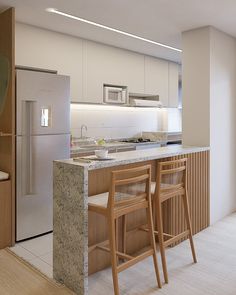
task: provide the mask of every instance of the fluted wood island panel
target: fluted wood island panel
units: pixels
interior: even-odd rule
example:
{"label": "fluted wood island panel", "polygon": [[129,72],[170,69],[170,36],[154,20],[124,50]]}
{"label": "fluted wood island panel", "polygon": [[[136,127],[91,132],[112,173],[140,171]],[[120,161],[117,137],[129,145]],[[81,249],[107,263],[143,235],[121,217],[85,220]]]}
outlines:
{"label": "fluted wood island panel", "polygon": [[[111,171],[123,169],[137,166],[141,164],[151,164],[152,168],[152,180],[155,182],[157,162],[169,160],[174,160],[186,157],[188,160],[188,187],[190,211],[192,222],[192,226],[194,234],[209,226],[209,164],[209,151],[203,151],[198,153],[187,154],[161,159],[148,161],[114,167],[104,168],[97,170],[93,170],[89,171],[88,178],[89,185],[88,190],[89,196],[101,193],[109,190],[110,179]],[[176,235],[186,230],[182,201],[181,196],[169,200],[163,204],[163,223],[165,232],[172,235]],[[133,231],[140,225],[144,225],[146,218],[145,211],[131,213],[128,217],[127,228],[128,233],[127,244],[128,253],[134,253],[147,245],[149,241],[147,233],[140,231]],[[102,242],[107,239],[107,226],[105,218],[93,212],[89,212],[88,219],[88,240],[89,246]],[[110,265],[110,254],[106,252],[97,249],[89,253],[89,275]]]}
{"label": "fluted wood island panel", "polygon": [[[76,162],[72,160],[54,162],[54,278],[64,283],[78,294],[87,294],[88,290],[88,273],[93,273],[108,266],[110,260],[109,253],[98,250],[88,253],[88,247],[95,244],[107,240],[107,231],[106,222],[104,218],[88,211],[88,197],[92,195],[104,192],[109,189],[110,179],[110,172],[119,169],[137,166],[149,163],[152,167],[152,177],[155,181],[157,161],[162,161],[171,160],[188,157],[188,181],[187,181],[193,230],[196,233],[209,226],[209,148],[173,146],[141,151],[133,151],[114,154],[115,159],[112,161],[100,162],[95,161],[89,164]],[[164,230],[168,233],[174,235],[179,233],[185,229],[185,225],[182,204],[178,198],[175,198],[166,202],[163,207]],[[143,247],[148,245],[147,233],[136,229],[145,222],[145,212],[140,212],[128,215],[127,226],[128,235],[127,238],[127,251],[131,253],[138,251]]]}

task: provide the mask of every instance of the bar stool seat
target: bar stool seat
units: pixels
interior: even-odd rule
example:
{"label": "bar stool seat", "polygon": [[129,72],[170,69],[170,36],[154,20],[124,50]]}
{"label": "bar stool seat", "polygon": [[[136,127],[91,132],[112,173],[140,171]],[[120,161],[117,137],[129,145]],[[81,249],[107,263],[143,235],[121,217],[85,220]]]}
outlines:
{"label": "bar stool seat", "polygon": [[95,205],[103,207],[107,207],[109,193],[108,192],[104,192],[106,193],[103,193],[89,197],[88,200],[88,205]]}
{"label": "bar stool seat", "polygon": [[[99,249],[110,253],[111,257],[112,272],[113,278],[114,294],[119,295],[118,273],[130,267],[144,259],[152,255],[157,282],[160,289],[161,287],[161,283],[157,259],[156,248],[152,215],[151,196],[151,165],[145,165],[143,166],[111,172],[111,182],[109,192],[107,192],[88,197],[88,210],[102,215],[107,219],[109,240],[107,246],[107,241],[89,246],[89,253],[95,249]],[[119,252],[118,245],[118,238],[117,221],[119,217],[125,220],[127,214],[143,209],[146,210],[148,229],[151,247],[144,252],[135,256],[126,253],[126,220],[122,228],[122,250]],[[119,259],[123,259],[121,264]]]}
{"label": "bar stool seat", "polygon": [[[107,192],[99,194],[89,197],[88,202],[89,206],[95,205],[101,207],[107,208],[109,195],[109,192]],[[120,192],[118,196],[115,197],[118,198],[121,200],[127,200],[133,195],[126,193],[122,193]]]}

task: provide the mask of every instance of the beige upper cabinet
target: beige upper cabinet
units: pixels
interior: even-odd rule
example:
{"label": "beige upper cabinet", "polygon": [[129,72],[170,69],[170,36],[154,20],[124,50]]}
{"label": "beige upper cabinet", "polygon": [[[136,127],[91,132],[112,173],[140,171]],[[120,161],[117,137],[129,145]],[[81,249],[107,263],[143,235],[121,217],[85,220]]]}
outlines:
{"label": "beige upper cabinet", "polygon": [[102,84],[104,74],[105,76],[104,69],[102,66],[102,59],[105,59],[105,52],[102,50],[103,46],[98,46],[95,42],[84,41],[83,58],[83,97],[81,102],[94,103],[103,103],[103,90],[101,86]]}
{"label": "beige upper cabinet", "polygon": [[145,56],[145,94],[155,95],[159,95],[159,99],[163,104],[163,106],[168,107],[168,75],[169,77],[168,70],[168,63],[167,61],[148,56]]}
{"label": "beige upper cabinet", "polygon": [[145,56],[145,94],[158,95],[160,100],[163,104],[164,107],[173,107],[177,108],[179,103],[178,98],[178,85],[179,65],[173,62],[170,62],[149,56]]}
{"label": "beige upper cabinet", "polygon": [[164,107],[178,107],[178,64],[149,56],[147,56],[126,50],[90,41],[84,40],[83,43],[83,60],[82,67],[83,71],[82,80],[82,91],[83,95],[79,97],[79,102],[90,103],[103,103],[103,85],[108,84],[120,86],[127,86],[129,93],[152,95],[158,95]]}
{"label": "beige upper cabinet", "polygon": [[124,67],[125,67],[122,72],[123,72],[124,77],[127,82],[128,90],[131,94],[132,93],[144,94],[144,59],[145,59],[144,55],[143,55],[129,51],[126,51],[125,54]]}
{"label": "beige upper cabinet", "polygon": [[169,95],[168,94],[169,99],[168,104],[169,107],[177,108],[179,105],[179,93],[178,89],[179,85],[178,81],[179,79],[179,65],[175,63],[171,62],[169,62],[169,81],[168,85],[169,85],[168,91]]}
{"label": "beige upper cabinet", "polygon": [[85,41],[84,48],[84,62],[83,69],[84,67],[83,98],[83,102],[94,103],[103,103],[103,84],[109,84],[123,86],[127,86],[129,91],[129,92],[140,93],[144,93],[144,56],[136,53],[105,45],[89,41]]}
{"label": "beige upper cabinet", "polygon": [[[16,64],[21,65],[26,65],[30,67],[40,68],[53,70],[57,70],[59,74],[67,75],[70,76],[71,92],[71,102],[80,102],[83,96],[83,90],[82,86],[83,76],[83,40],[79,38],[75,38],[71,36],[61,34],[20,23],[16,23],[15,29],[16,33],[15,41],[16,43]],[[41,48],[43,43],[43,49]]]}

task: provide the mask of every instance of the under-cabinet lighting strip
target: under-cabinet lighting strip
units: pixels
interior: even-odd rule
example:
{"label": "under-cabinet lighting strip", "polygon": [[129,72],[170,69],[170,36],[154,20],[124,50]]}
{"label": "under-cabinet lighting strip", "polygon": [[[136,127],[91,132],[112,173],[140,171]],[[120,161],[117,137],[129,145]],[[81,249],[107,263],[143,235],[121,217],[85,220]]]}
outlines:
{"label": "under-cabinet lighting strip", "polygon": [[142,112],[140,111],[147,112],[165,112],[166,108],[147,107],[140,107],[122,106],[111,105],[99,104],[85,104],[75,103],[71,103],[70,106],[71,106],[71,110],[85,110],[104,111],[113,111],[111,110],[122,112],[126,111],[129,112]]}
{"label": "under-cabinet lighting strip", "polygon": [[91,21],[78,17],[74,15],[69,14],[58,10],[54,8],[47,8],[46,11],[52,13],[60,15],[66,17],[83,22],[98,27],[111,31],[130,37],[146,42],[153,44],[169,49],[179,52],[182,52],[182,50],[177,48],[160,43],[152,40],[148,39],[123,31],[107,26]]}

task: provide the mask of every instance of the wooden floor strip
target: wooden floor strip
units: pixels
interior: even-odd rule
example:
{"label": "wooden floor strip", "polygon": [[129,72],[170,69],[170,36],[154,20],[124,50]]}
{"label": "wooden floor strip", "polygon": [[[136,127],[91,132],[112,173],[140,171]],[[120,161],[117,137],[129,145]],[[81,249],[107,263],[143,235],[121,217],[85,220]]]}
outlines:
{"label": "wooden floor strip", "polygon": [[0,251],[0,294],[3,295],[66,295],[70,295],[75,294],[72,292],[64,286],[48,278],[32,267],[27,263],[7,249],[5,249]]}

